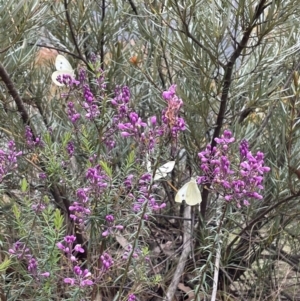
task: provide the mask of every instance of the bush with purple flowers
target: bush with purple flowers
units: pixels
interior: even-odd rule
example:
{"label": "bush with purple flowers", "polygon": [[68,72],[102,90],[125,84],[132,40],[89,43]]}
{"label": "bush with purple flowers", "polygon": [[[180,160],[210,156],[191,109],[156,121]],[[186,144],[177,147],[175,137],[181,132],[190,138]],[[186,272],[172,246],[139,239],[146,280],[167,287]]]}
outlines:
{"label": "bush with purple flowers", "polygon": [[31,300],[93,301],[208,300],[293,300],[300,296],[299,268],[300,264],[300,204],[300,82],[298,57],[300,30],[300,8],[298,0],[280,1],[271,0],[173,1],[83,1],[77,0],[33,1],[2,1],[0,13],[1,35],[0,90],[0,301]]}
{"label": "bush with purple flowers", "polygon": [[[173,85],[161,95],[166,107],[156,116],[141,116],[131,104],[131,94],[128,86],[117,86],[113,96],[107,97],[105,89],[104,73],[99,69],[93,87],[89,84],[84,70],[79,71],[79,80],[62,77],[61,82],[68,86],[69,91],[64,93],[62,97],[71,99],[66,104],[65,113],[67,117],[64,131],[54,126],[39,135],[42,138],[36,139],[30,126],[26,126],[24,137],[26,147],[38,157],[33,166],[41,164],[35,181],[44,187],[37,194],[32,193],[27,176],[22,183],[22,193],[26,210],[23,212],[15,205],[14,213],[22,240],[14,244],[10,251],[11,258],[20,263],[25,257],[28,267],[28,271],[32,277],[48,277],[47,283],[52,283],[56,278],[60,286],[48,291],[51,296],[55,291],[63,298],[69,298],[75,294],[79,297],[90,293],[97,286],[112,285],[115,278],[129,277],[134,270],[136,282],[142,277],[145,281],[150,270],[148,250],[143,244],[143,239],[148,236],[148,226],[143,226],[157,212],[162,212],[168,206],[161,195],[161,183],[153,183],[153,172],[149,168],[149,162],[155,168],[163,163],[157,153],[164,157],[170,156],[168,147],[161,148],[166,140],[172,145],[171,152],[175,154],[180,133],[186,129],[184,119],[179,115],[184,102],[176,95],[176,85]],[[14,143],[10,141],[7,152],[2,151],[2,177],[17,168],[17,158],[21,158],[23,152],[17,152]],[[35,241],[45,240],[39,249],[29,251],[34,243],[30,234],[26,235],[25,229],[30,233],[30,226],[34,233],[36,228],[43,232],[35,235]],[[35,286],[42,295],[45,282],[39,281]],[[120,281],[122,295],[127,296],[124,282]],[[129,294],[129,300],[136,300],[135,294]],[[33,217],[26,220],[21,217],[24,215]],[[115,246],[117,240],[121,248]],[[97,132],[97,141],[93,138]],[[56,139],[59,132],[60,140]]]}
{"label": "bush with purple flowers", "polygon": [[[29,277],[28,286],[35,289],[35,298],[59,296],[60,300],[79,300],[89,297],[91,301],[97,291],[111,287],[111,299],[135,301],[144,294],[142,287],[156,287],[162,278],[160,273],[153,275],[153,266],[160,263],[155,256],[162,251],[170,255],[171,242],[162,243],[150,251],[151,237],[155,237],[155,218],[168,212],[174,212],[175,189],[181,176],[189,176],[185,170],[177,166],[181,145],[181,135],[188,129],[183,117],[184,103],[176,92],[176,85],[172,85],[160,95],[163,107],[159,113],[148,116],[136,110],[131,101],[133,96],[128,86],[117,86],[111,96],[106,91],[105,74],[94,61],[90,64],[95,67],[92,85],[88,80],[86,70],[79,70],[79,80],[64,77],[60,80],[69,88],[61,97],[67,99],[64,112],[63,125],[44,129],[37,137],[29,125],[25,127],[24,140],[25,153],[18,151],[14,142],[10,141],[6,151],[0,151],[1,163],[1,180],[4,187],[6,176],[18,169],[18,161],[31,162],[21,183],[22,207],[13,205],[15,229],[20,239],[16,242],[10,241],[9,258],[18,267],[26,263],[21,272]],[[234,139],[230,130],[225,130],[224,135],[215,139],[216,147],[209,145],[197,155],[202,163],[197,170],[199,184],[222,196],[225,202],[234,202],[239,207],[263,198],[262,192],[264,176],[270,169],[264,165],[264,157],[262,151],[253,155],[246,140],[241,141],[239,157],[234,156]],[[28,159],[33,152],[36,160]]]}

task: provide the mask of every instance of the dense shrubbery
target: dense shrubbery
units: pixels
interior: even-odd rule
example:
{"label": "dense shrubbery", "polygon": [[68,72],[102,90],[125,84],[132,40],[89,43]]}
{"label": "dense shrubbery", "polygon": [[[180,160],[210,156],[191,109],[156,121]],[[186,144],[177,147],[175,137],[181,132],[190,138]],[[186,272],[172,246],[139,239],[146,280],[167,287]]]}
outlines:
{"label": "dense shrubbery", "polygon": [[[299,49],[299,10],[296,0],[281,1],[165,1],[101,1],[23,1],[19,3],[0,1],[1,46],[0,171],[0,274],[0,300],[169,300],[275,300],[279,299],[294,300],[299,296],[297,275],[299,263],[299,159],[298,124],[299,82],[297,53]],[[175,203],[185,198],[194,207]],[[59,53],[60,66],[54,63]]]}

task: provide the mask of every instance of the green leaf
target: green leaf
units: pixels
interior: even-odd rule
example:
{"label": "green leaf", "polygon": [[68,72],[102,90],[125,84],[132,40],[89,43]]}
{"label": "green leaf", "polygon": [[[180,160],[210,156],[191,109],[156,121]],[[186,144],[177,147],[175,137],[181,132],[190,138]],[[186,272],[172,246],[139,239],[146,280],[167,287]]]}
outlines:
{"label": "green leaf", "polygon": [[0,273],[3,272],[5,272],[8,267],[10,266],[11,260],[6,258],[4,260],[0,265]]}
{"label": "green leaf", "polygon": [[21,182],[21,190],[22,192],[26,192],[28,189],[28,183],[26,179],[27,178],[23,178]]}
{"label": "green leaf", "polygon": [[13,210],[14,216],[15,216],[17,221],[21,220],[20,219],[21,213],[17,205],[15,203],[12,207],[12,212]]}
{"label": "green leaf", "polygon": [[63,224],[64,218],[59,209],[56,209],[54,213],[54,225],[57,231],[58,231],[62,228]]}
{"label": "green leaf", "polygon": [[108,176],[111,178],[112,178],[112,171],[111,169],[106,162],[102,161],[100,161],[100,165]]}
{"label": "green leaf", "polygon": [[135,151],[132,150],[128,155],[127,160],[126,168],[129,168],[135,161]]}

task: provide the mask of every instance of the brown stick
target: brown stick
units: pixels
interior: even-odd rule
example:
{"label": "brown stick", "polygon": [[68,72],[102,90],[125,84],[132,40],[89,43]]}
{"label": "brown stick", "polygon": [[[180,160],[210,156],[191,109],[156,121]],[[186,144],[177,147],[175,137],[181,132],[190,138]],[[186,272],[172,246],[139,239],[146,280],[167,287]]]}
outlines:
{"label": "brown stick", "polygon": [[184,212],[184,217],[183,230],[184,234],[183,241],[183,250],[181,255],[172,280],[169,286],[165,296],[164,301],[170,301],[174,300],[174,296],[181,276],[183,273],[187,259],[191,251],[191,208],[190,206],[186,206]]}
{"label": "brown stick", "polygon": [[0,62],[0,76],[8,90],[9,94],[11,95],[15,102],[19,113],[20,113],[24,124],[26,125],[30,125],[30,119],[28,114],[26,110],[22,100],[15,87],[11,79],[3,65]]}

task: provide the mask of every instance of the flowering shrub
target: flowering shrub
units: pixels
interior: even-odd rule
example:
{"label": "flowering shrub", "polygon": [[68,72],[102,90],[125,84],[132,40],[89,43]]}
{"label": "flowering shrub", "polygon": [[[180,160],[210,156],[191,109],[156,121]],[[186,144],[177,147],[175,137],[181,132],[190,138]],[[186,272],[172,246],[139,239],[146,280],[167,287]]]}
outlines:
{"label": "flowering shrub", "polygon": [[[147,235],[147,227],[140,227],[152,214],[165,208],[166,204],[156,192],[158,184],[153,184],[152,174],[156,165],[163,163],[157,155],[165,140],[172,144],[178,142],[180,132],[185,130],[184,120],[179,116],[183,102],[176,94],[176,86],[172,85],[162,96],[166,107],[159,116],[141,117],[130,104],[131,96],[128,86],[116,87],[112,97],[106,96],[106,85],[103,72],[94,61],[93,66],[96,76],[92,87],[88,82],[85,70],[80,71],[78,80],[67,75],[61,76],[56,80],[69,89],[60,96],[67,99],[65,112],[68,120],[63,129],[53,126],[36,135],[30,126],[26,126],[24,132],[24,144],[28,151],[28,155],[35,153],[34,167],[41,164],[34,179],[24,178],[21,190],[27,207],[23,210],[14,205],[16,228],[22,238],[12,244],[9,252],[16,262],[26,261],[28,274],[35,279],[35,296],[45,296],[45,288],[56,280],[60,282],[59,287],[48,290],[46,296],[58,295],[63,299],[81,298],[91,293],[96,286],[111,285],[112,276],[122,270],[125,278],[132,268],[140,272],[135,276],[145,278],[149,270],[149,257],[137,237]],[[5,175],[17,169],[17,158],[21,158],[22,152],[16,152],[15,144],[11,141],[8,146],[8,151],[1,151],[1,180],[5,179]],[[123,239],[122,252],[118,255],[113,247],[117,239]],[[121,286],[122,295],[127,296],[128,300],[135,300],[135,294]],[[63,202],[58,205],[55,195],[63,186],[66,190],[63,194]],[[29,181],[40,184],[44,188],[32,194]],[[165,145],[160,156],[170,157],[169,148]],[[155,162],[153,171],[148,170],[149,161]],[[173,148],[171,156],[175,155],[177,149]],[[53,210],[53,204],[62,210]],[[34,244],[41,246],[35,251]],[[24,215],[33,217],[24,219]],[[28,228],[28,235],[23,231]],[[45,244],[39,243],[46,239]],[[63,212],[68,213],[63,218]]]}
{"label": "flowering shrub", "polygon": [[[24,210],[14,205],[15,227],[21,239],[12,243],[9,252],[16,263],[26,262],[28,275],[34,281],[35,297],[55,296],[62,300],[84,300],[95,297],[98,288],[112,287],[112,294],[118,296],[116,300],[136,301],[142,286],[157,285],[159,277],[149,277],[152,268],[151,257],[148,248],[145,244],[151,228],[150,219],[156,212],[162,212],[172,205],[173,199],[167,202],[160,182],[171,173],[175,161],[168,162],[157,177],[159,183],[152,177],[162,162],[161,158],[175,159],[180,149],[180,133],[186,130],[185,120],[180,116],[183,102],[176,93],[176,85],[172,85],[162,96],[165,106],[157,116],[142,116],[131,104],[131,94],[128,86],[117,86],[112,96],[107,95],[104,73],[97,67],[97,63],[93,62],[95,77],[91,86],[84,70],[80,71],[78,80],[65,75],[56,80],[69,88],[61,97],[67,99],[65,113],[67,118],[63,126],[54,126],[40,133],[37,139],[29,125],[24,128],[24,144],[29,153],[37,153],[38,160],[32,166],[40,166],[33,172],[34,176],[24,179],[21,188],[24,200]],[[264,166],[263,155],[260,151],[253,157],[246,141],[241,142],[239,166],[235,169],[230,166],[237,166],[229,152],[234,140],[230,131],[225,131],[222,137],[216,139],[217,146],[213,148],[209,146],[199,154],[203,175],[198,180],[199,184],[210,184],[211,190],[221,194],[227,202],[236,202],[238,207],[242,204],[249,205],[250,200],[261,199],[263,176],[270,168]],[[17,152],[14,142],[10,141],[8,147],[8,151],[0,151],[1,162],[0,177],[2,182],[6,174],[17,169],[17,158],[22,159],[22,152]],[[33,192],[31,188],[32,184],[42,187],[38,192]]]}

